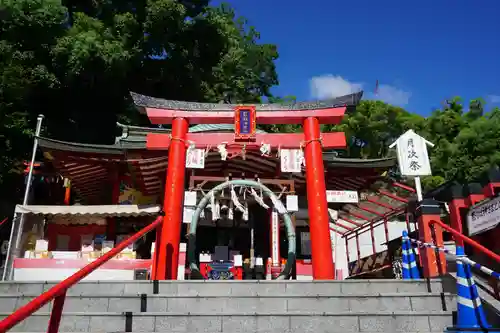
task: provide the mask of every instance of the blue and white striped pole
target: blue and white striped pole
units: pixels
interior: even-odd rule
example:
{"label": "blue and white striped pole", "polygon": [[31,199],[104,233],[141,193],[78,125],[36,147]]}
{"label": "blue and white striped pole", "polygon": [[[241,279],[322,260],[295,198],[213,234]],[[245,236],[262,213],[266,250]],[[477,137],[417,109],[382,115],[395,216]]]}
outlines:
{"label": "blue and white striped pole", "polygon": [[408,247],[408,243],[405,238],[406,237],[407,239],[408,235],[407,232],[403,230],[402,241],[402,278],[406,280],[407,279],[411,279],[410,266],[410,259],[408,254],[409,250]]}
{"label": "blue and white striped pole", "polygon": [[465,332],[469,329],[476,332],[480,329],[487,329],[491,327],[487,322],[479,294],[471,272],[470,265],[466,264],[462,259],[465,255],[463,247],[457,245],[456,249],[457,263],[457,320],[456,327],[461,332]]}
{"label": "blue and white striped pole", "polygon": [[[408,234],[408,233],[405,229],[402,234],[402,246],[403,268],[403,279],[420,279],[420,273],[418,269],[415,256],[412,250],[412,246]],[[405,272],[406,274],[407,277],[405,277]]]}

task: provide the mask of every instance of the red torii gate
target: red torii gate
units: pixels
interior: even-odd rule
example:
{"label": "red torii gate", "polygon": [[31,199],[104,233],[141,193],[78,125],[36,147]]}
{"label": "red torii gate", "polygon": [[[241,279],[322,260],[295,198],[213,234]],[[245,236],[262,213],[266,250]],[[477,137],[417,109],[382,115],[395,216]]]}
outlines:
{"label": "red torii gate", "polygon": [[[228,151],[259,150],[263,143],[276,147],[296,149],[303,147],[306,167],[307,199],[314,204],[308,206],[313,264],[313,278],[325,280],[334,279],[334,267],[329,229],[329,218],[326,195],[325,176],[322,153],[323,148],[337,149],[346,147],[345,133],[321,133],[319,124],[336,124],[340,123],[348,107],[356,106],[362,96],[362,92],[327,101],[297,103],[289,105],[272,104],[242,105],[182,102],[159,99],[132,93],[132,97],[136,105],[146,113],[152,124],[172,124],[171,134],[149,133],[147,139],[147,148],[154,150],[169,150],[167,176],[165,187],[164,206],[165,217],[162,227],[158,228],[153,278],[158,280],[177,279],[183,197],[184,193],[186,152],[188,145],[198,148],[210,148],[225,143]],[[256,133],[256,124],[303,124],[304,133],[284,134],[266,134]],[[235,123],[235,133],[188,133],[189,124],[230,124]]]}

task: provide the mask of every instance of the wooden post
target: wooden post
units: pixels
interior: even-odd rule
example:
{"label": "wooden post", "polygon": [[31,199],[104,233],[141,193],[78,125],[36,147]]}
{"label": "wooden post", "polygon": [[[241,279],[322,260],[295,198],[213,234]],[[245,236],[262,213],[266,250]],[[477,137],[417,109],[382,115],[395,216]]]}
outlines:
{"label": "wooden post", "polygon": [[375,240],[374,227],[372,223],[370,226],[370,230],[372,246],[372,254],[376,254],[376,244]]}
{"label": "wooden post", "polygon": [[347,268],[348,274],[350,274],[349,265],[350,261],[349,244],[349,240],[347,236],[345,236],[345,242],[346,252]]}
{"label": "wooden post", "polygon": [[[435,239],[434,239],[430,224],[432,220],[440,221],[440,216],[441,210],[438,202],[431,199],[424,199],[419,205],[416,210],[416,214],[419,222],[419,237],[421,242],[432,243],[439,247],[443,247],[443,236],[441,228],[435,225]],[[434,249],[425,247],[420,250],[420,254],[422,261],[424,278],[429,278],[436,277],[442,274],[446,274],[447,269],[446,266],[446,259],[443,252],[439,252],[438,257],[437,257]]]}

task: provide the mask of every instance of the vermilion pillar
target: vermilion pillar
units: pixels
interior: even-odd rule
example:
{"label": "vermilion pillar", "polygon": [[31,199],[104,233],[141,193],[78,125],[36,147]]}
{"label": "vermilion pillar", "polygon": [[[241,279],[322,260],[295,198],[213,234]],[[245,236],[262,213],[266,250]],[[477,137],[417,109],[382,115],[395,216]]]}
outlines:
{"label": "vermilion pillar", "polygon": [[169,148],[167,175],[164,196],[164,201],[163,208],[165,215],[161,228],[161,232],[156,233],[161,238],[156,241],[155,258],[157,261],[154,266],[157,273],[152,275],[158,280],[173,280],[177,279],[178,269],[178,262],[182,219],[184,192],[186,152],[187,149],[186,138],[189,125],[187,120],[183,118],[175,118],[172,122],[171,142]]}
{"label": "vermilion pillar", "polygon": [[[430,223],[432,220],[440,221],[440,216],[441,210],[438,202],[431,199],[424,199],[419,205],[416,210],[416,215],[418,219],[419,225],[418,229],[420,241],[434,244],[437,246],[442,248],[444,246],[443,239],[443,234],[441,228],[435,225],[435,239],[433,236]],[[438,256],[436,256],[435,250],[427,247],[420,250],[421,261],[423,268],[424,277],[428,278],[435,277],[446,274],[446,259],[443,252],[439,252]]]}
{"label": "vermilion pillar", "polygon": [[308,207],[310,232],[312,252],[313,278],[316,280],[333,280],[335,271],[334,267],[331,242],[329,228],[329,219],[326,195],[325,176],[322,152],[322,146],[320,140],[320,125],[318,119],[314,117],[308,117],[303,122],[305,141],[304,145],[306,166],[306,176]]}
{"label": "vermilion pillar", "polygon": [[[448,197],[449,201],[448,205],[450,212],[450,224],[452,228],[461,233],[463,233],[463,222],[461,216],[461,210],[467,207],[467,205],[462,185],[454,185],[447,191],[449,192]],[[462,239],[455,239],[456,246],[464,246],[464,243]]]}

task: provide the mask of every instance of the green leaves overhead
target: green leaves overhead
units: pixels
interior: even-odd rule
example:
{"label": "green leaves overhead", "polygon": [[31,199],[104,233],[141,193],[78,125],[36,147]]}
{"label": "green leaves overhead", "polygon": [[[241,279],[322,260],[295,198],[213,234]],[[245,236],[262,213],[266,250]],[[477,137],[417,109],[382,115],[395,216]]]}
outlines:
{"label": "green leaves overhead", "polygon": [[[433,176],[423,178],[424,188],[431,189],[451,179],[461,182],[474,180],[484,171],[495,165],[500,164],[500,109],[494,108],[489,112],[485,113],[484,102],[480,99],[472,100],[466,112],[460,98],[456,97],[446,101],[440,109],[434,110],[430,116],[426,118],[409,113],[401,108],[392,106],[380,101],[362,101],[354,113],[345,117],[342,124],[334,126],[325,126],[326,131],[344,131],[348,140],[347,157],[374,158],[394,156],[395,151],[387,148],[391,143],[408,129],[412,129],[436,145],[429,150],[432,166]],[[360,140],[366,144],[362,146],[351,138]]]}
{"label": "green leaves overhead", "polygon": [[[149,123],[139,115],[130,101],[129,91],[169,99],[206,102],[258,103],[262,100],[279,103],[294,101],[295,97],[275,98],[269,90],[278,83],[275,64],[278,54],[276,45],[259,43],[259,32],[235,13],[229,6],[211,7],[208,0],[3,0],[0,5],[0,132],[0,184],[10,184],[22,189],[22,182],[14,182],[24,160],[29,159],[32,141],[31,135],[38,114],[45,114],[45,135],[61,140],[91,143],[113,143],[116,120],[145,126]],[[477,99],[464,106],[458,97],[445,102],[442,107],[425,118],[379,101],[362,101],[356,112],[347,116],[340,125],[324,125],[323,131],[345,131],[349,143],[345,157],[372,158],[391,156],[394,152],[388,149],[389,144],[410,127],[437,145],[430,151],[434,175],[423,180],[430,188],[452,178],[461,181],[473,179],[483,170],[500,161],[500,109],[487,110],[484,101]],[[277,125],[261,126],[269,132],[301,132],[301,125]]]}
{"label": "green leaves overhead", "polygon": [[275,45],[260,44],[258,32],[235,14],[229,6],[210,7],[207,0],[83,0],[5,0],[0,5],[0,120],[3,126],[0,130],[0,184],[22,169],[20,163],[29,157],[32,140],[30,134],[35,125],[37,115],[42,113],[47,117],[44,121],[45,135],[62,140],[92,143],[112,143],[115,136],[115,124],[116,120],[142,125],[148,124],[133,107],[129,95],[130,90],[162,98],[192,101],[204,101],[258,102],[263,97],[271,97],[270,88],[278,83],[274,62],[278,55]]}

